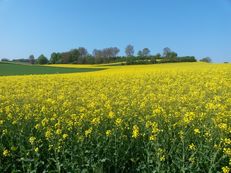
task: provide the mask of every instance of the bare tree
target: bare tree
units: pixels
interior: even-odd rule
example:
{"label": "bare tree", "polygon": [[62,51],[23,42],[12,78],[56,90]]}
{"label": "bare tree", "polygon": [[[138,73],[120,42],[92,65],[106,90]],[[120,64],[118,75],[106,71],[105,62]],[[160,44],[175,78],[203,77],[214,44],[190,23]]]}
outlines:
{"label": "bare tree", "polygon": [[34,55],[30,55],[29,58],[29,63],[31,64],[35,64],[35,59]]}
{"label": "bare tree", "polygon": [[126,46],[128,47],[125,48],[125,52],[127,56],[133,56],[134,54],[134,47],[130,44]]}
{"label": "bare tree", "polygon": [[167,55],[172,52],[170,48],[167,47],[163,49],[163,56],[165,57],[169,56]]}
{"label": "bare tree", "polygon": [[112,50],[112,57],[116,57],[120,51],[120,49],[116,47],[113,47]]}
{"label": "bare tree", "polygon": [[81,58],[82,57],[86,57],[88,54],[88,53],[87,49],[83,47],[79,47],[78,50]]}
{"label": "bare tree", "polygon": [[107,58],[116,57],[120,50],[116,47],[108,47],[110,48],[105,48],[101,50],[95,49],[93,51],[93,56],[96,57]]}
{"label": "bare tree", "polygon": [[92,53],[92,55],[93,55],[95,59],[95,63],[102,63],[103,61],[103,54],[101,50],[95,49],[94,49]]}
{"label": "bare tree", "polygon": [[97,49],[94,49],[92,53],[93,56],[96,57],[102,57],[102,51]]}
{"label": "bare tree", "polygon": [[149,56],[150,54],[150,50],[148,48],[144,48],[142,52],[143,56]]}

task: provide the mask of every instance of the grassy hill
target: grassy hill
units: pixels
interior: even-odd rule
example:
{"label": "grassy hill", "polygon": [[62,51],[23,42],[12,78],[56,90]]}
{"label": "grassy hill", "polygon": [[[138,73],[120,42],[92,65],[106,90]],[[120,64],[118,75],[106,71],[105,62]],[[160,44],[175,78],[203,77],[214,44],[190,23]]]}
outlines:
{"label": "grassy hill", "polygon": [[48,74],[67,73],[72,73],[89,72],[94,71],[103,70],[103,68],[91,68],[85,67],[81,68],[74,68],[56,67],[45,66],[33,65],[20,64],[10,63],[0,62],[0,76],[4,76],[21,75],[40,74]]}

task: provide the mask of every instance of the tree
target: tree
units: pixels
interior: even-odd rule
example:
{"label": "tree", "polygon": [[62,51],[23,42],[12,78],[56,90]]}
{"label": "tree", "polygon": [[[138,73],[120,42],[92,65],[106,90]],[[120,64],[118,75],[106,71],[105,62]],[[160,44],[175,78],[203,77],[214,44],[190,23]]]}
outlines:
{"label": "tree", "polygon": [[125,54],[129,57],[134,55],[134,47],[133,46],[129,44],[129,46],[128,44],[126,48],[125,49]]}
{"label": "tree", "polygon": [[98,64],[103,62],[102,55],[102,51],[97,49],[94,49],[92,53],[92,54],[95,59],[95,63]]}
{"label": "tree", "polygon": [[171,59],[172,60],[177,58],[177,53],[171,50],[171,49],[167,47],[163,49],[163,57],[168,58],[166,59]]}
{"label": "tree", "polygon": [[212,59],[210,57],[206,57],[199,60],[202,62],[204,62],[211,63],[212,61]]}
{"label": "tree", "polygon": [[59,53],[55,53],[54,51],[51,55],[50,59],[50,63],[54,64],[58,64],[61,63],[61,54]]}
{"label": "tree", "polygon": [[161,59],[161,55],[162,54],[158,53],[155,55],[156,59]]}
{"label": "tree", "polygon": [[47,64],[48,62],[48,60],[43,54],[39,56],[37,60],[38,64]]}
{"label": "tree", "polygon": [[116,47],[112,47],[111,49],[112,53],[112,57],[116,57],[120,51],[120,49]]}
{"label": "tree", "polygon": [[154,64],[158,62],[161,58],[161,54],[159,53],[153,56],[151,56],[151,60],[150,60],[152,64]]}
{"label": "tree", "polygon": [[150,50],[148,48],[144,48],[142,51],[143,56],[145,56],[146,57],[150,55]]}
{"label": "tree", "polygon": [[177,57],[177,53],[175,52],[170,52],[167,54],[167,58],[172,59],[176,59]]}
{"label": "tree", "polygon": [[143,55],[143,53],[140,49],[137,54],[139,56],[137,57],[142,57]]}
{"label": "tree", "polygon": [[56,64],[57,60],[57,53],[53,52],[51,55],[50,59],[50,63],[55,64]]}
{"label": "tree", "polygon": [[114,62],[120,50],[116,47],[108,47],[110,48],[105,48],[101,50],[95,49],[93,51],[92,55],[93,55],[95,59],[95,63],[107,63]]}
{"label": "tree", "polygon": [[79,47],[78,49],[80,57],[85,57],[89,54],[88,53],[87,49],[83,47]]}
{"label": "tree", "polygon": [[73,50],[69,51],[69,62],[67,63],[77,63],[80,56],[80,54],[79,49],[71,49]]}
{"label": "tree", "polygon": [[72,63],[78,63],[78,62],[80,55],[79,50],[77,49],[73,49],[71,50],[66,52],[62,52],[60,55],[60,62],[65,64]]}
{"label": "tree", "polygon": [[35,59],[34,55],[30,55],[29,58],[29,62],[30,64],[34,64],[35,63]]}
{"label": "tree", "polygon": [[169,53],[171,53],[172,52],[170,48],[167,47],[163,49],[163,57],[166,57],[167,58]]}
{"label": "tree", "polygon": [[150,50],[147,48],[142,49],[144,50],[139,50],[137,54],[139,57],[145,57],[150,56]]}
{"label": "tree", "polygon": [[10,61],[10,60],[6,58],[2,58],[1,61],[7,62]]}

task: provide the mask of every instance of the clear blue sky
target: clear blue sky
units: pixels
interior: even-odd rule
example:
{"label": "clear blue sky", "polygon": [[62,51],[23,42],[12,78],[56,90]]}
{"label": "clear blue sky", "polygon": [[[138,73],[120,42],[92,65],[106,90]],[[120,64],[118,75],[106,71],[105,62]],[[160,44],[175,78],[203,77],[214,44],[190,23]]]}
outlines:
{"label": "clear blue sky", "polygon": [[116,46],[120,48],[120,55],[124,55],[124,49],[128,43],[134,45],[136,52],[146,46],[150,49],[152,54],[161,53],[164,47],[169,47],[181,56],[186,55],[194,55],[198,58],[209,56],[216,62],[231,61],[231,0],[0,0],[0,58],[28,58],[30,54],[34,54],[37,58],[42,53],[48,57],[55,51],[59,52],[65,51],[82,46],[86,47],[90,53],[95,48],[99,49],[112,46]]}

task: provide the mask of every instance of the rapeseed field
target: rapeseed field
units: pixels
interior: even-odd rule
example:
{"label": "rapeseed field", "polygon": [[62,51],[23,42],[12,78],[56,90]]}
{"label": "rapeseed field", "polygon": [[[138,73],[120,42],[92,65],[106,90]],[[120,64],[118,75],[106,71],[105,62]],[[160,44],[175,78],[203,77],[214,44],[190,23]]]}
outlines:
{"label": "rapeseed field", "polygon": [[77,74],[65,74],[0,77],[0,172],[147,172],[221,172],[226,173],[230,172],[231,160],[231,64],[225,64],[182,63],[183,64],[171,64],[110,67],[106,70]]}

